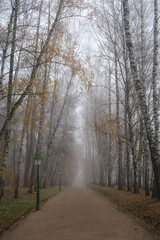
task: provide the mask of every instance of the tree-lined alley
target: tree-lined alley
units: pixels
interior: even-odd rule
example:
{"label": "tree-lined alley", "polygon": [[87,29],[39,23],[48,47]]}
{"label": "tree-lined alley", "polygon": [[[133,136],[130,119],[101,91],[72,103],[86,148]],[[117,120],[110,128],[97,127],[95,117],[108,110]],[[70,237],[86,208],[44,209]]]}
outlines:
{"label": "tree-lined alley", "polygon": [[[1,103],[0,112],[0,199],[5,195],[5,190],[14,189],[14,197],[18,199],[18,189],[27,186],[29,194],[34,190],[36,173],[33,159],[36,154],[43,156],[43,162],[40,172],[40,188],[57,185],[60,171],[62,178],[62,184],[71,184],[78,171],[78,154],[83,160],[81,170],[85,176],[86,183],[93,183],[110,186],[117,185],[119,189],[124,189],[138,193],[140,188],[144,189],[147,196],[152,190],[152,196],[160,199],[160,187],[159,102],[160,97],[159,84],[159,28],[158,21],[159,17],[158,0],[151,1],[119,0],[80,1],[68,0],[10,1],[1,0],[0,51],[0,99]],[[84,123],[82,136],[78,139],[76,132],[79,127],[78,122]],[[81,119],[77,119],[76,110],[79,106],[82,111]]]}

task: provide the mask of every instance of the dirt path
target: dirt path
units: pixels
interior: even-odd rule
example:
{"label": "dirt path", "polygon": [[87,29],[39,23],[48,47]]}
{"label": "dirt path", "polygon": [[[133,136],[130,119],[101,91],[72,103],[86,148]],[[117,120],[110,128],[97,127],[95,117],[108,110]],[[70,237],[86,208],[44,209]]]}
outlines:
{"label": "dirt path", "polygon": [[2,240],[158,240],[160,239],[149,232],[138,224],[135,219],[133,219],[124,213],[116,209],[116,207],[88,188],[82,187],[72,187],[67,189],[48,201],[46,205],[41,210],[30,215],[24,220],[12,231],[2,238]]}

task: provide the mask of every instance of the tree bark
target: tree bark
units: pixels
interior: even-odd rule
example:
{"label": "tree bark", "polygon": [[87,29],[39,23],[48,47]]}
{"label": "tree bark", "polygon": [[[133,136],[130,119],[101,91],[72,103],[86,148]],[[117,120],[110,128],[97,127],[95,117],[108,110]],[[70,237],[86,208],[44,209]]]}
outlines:
{"label": "tree bark", "polygon": [[0,78],[0,94],[4,94],[2,93],[3,81],[4,73],[5,63],[7,56],[6,57],[8,49],[10,41],[9,43],[10,32],[11,34],[11,29],[13,18],[13,11],[14,11],[12,8],[12,14],[11,12],[10,20],[8,25],[8,29],[6,39],[6,41],[3,51],[1,63]]}
{"label": "tree bark", "polygon": [[9,75],[8,88],[7,105],[6,122],[5,134],[4,147],[3,151],[2,160],[4,165],[6,164],[7,156],[8,158],[9,148],[10,136],[11,132],[10,125],[11,117],[10,119],[11,107],[12,100],[13,82],[13,76],[14,62],[16,43],[16,38],[17,24],[18,12],[19,4],[19,0],[15,0],[14,14],[13,23],[12,43],[11,46],[10,63]]}
{"label": "tree bark", "polygon": [[[108,145],[109,143],[108,149],[108,153],[109,151],[108,156],[108,186],[110,187],[112,184],[111,175],[112,169],[111,164],[112,158],[111,153],[112,149],[111,136],[111,130],[109,125],[109,141]],[[110,73],[111,75],[110,70],[110,65],[109,68],[109,100],[108,98],[109,104],[109,117],[111,120],[111,78]]]}

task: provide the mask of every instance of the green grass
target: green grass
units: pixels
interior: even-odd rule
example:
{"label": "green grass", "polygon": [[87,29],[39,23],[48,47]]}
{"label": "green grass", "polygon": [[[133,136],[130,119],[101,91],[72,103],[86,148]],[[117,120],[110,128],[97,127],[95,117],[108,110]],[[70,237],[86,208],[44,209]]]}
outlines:
{"label": "green grass", "polygon": [[142,225],[155,232],[159,234],[160,234],[160,201],[155,200],[157,199],[153,199],[150,197],[146,197],[144,193],[141,189],[140,193],[136,194],[122,190],[119,190],[115,187],[102,187],[98,185],[91,185],[90,187],[98,192],[106,198],[117,205],[120,210],[124,211],[133,216],[137,218]]}
{"label": "green grass", "polygon": [[[18,199],[10,200],[0,204],[0,234],[4,231],[10,228],[16,221],[29,212],[36,207],[36,193],[32,193],[34,194],[27,195],[23,197]],[[58,187],[53,187],[55,188],[41,189],[40,192],[40,200],[41,202],[56,195],[59,191]]]}

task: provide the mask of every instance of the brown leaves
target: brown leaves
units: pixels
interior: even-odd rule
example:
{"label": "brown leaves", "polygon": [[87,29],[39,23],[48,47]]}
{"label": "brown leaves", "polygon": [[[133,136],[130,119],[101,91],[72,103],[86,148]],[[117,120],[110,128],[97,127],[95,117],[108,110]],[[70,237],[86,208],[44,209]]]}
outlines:
{"label": "brown leaves", "polygon": [[160,202],[155,199],[153,199],[150,197],[146,197],[144,193],[144,190],[140,189],[140,193],[136,194],[129,192],[128,192],[121,190],[117,190],[116,186],[112,188],[110,187],[104,187],[92,185],[91,187],[102,194],[107,198],[111,200],[126,211],[137,217],[138,219],[142,220],[147,224],[154,229],[158,231],[160,231]]}

